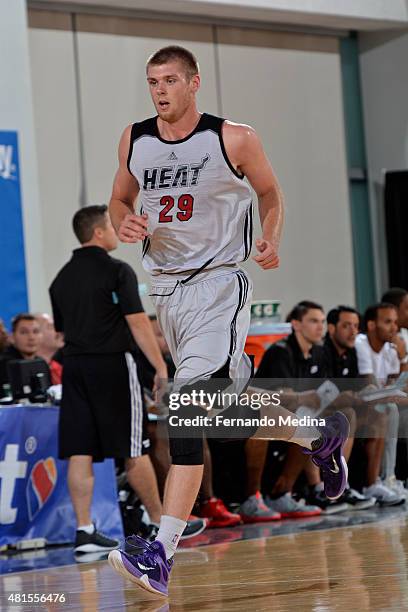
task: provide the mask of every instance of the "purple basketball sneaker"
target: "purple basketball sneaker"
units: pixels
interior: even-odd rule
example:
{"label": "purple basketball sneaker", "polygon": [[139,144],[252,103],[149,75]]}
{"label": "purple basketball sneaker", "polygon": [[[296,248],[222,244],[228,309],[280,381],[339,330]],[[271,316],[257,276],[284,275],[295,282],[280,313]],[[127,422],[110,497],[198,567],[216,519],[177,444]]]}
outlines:
{"label": "purple basketball sneaker", "polygon": [[114,569],[124,577],[146,590],[157,595],[167,597],[168,595],[168,585],[169,575],[173,564],[173,560],[166,560],[166,557],[163,545],[157,540],[152,543],[147,542],[138,536],[130,536],[126,541],[126,549],[138,551],[138,554],[133,554],[120,550],[111,551],[108,558],[110,565]]}
{"label": "purple basketball sneaker", "polygon": [[348,474],[348,469],[347,464],[342,452],[345,443],[349,435],[350,427],[348,420],[342,412],[336,412],[335,414],[326,418],[326,426],[317,427],[322,437],[312,443],[312,448],[318,441],[319,447],[310,449],[303,449],[303,452],[310,455],[313,463],[321,469],[322,477],[324,484],[324,492],[328,499],[334,500],[340,497],[344,491],[347,484]]}

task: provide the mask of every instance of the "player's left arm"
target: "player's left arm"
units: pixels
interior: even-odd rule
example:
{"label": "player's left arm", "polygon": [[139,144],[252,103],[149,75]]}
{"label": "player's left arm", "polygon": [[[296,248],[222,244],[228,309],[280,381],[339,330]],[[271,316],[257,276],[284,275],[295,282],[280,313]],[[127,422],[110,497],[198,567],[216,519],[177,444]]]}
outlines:
{"label": "player's left arm", "polygon": [[264,269],[270,269],[279,267],[279,248],[284,218],[284,208],[283,195],[271,165],[265,153],[260,139],[254,129],[247,125],[227,124],[224,131],[224,140],[229,141],[231,146],[226,150],[231,152],[231,160],[240,172],[246,176],[249,182],[257,194],[260,218],[262,229],[262,238],[258,238],[255,243],[259,254],[252,258]]}

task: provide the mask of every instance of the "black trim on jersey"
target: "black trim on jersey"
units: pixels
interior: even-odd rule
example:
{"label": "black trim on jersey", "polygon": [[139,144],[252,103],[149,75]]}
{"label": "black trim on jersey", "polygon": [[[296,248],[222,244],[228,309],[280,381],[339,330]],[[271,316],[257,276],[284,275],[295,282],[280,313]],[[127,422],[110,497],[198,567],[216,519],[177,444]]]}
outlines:
{"label": "black trim on jersey", "polygon": [[249,251],[251,251],[253,238],[253,204],[251,200],[250,209],[250,216],[249,235]]}
{"label": "black trim on jersey", "polygon": [[248,212],[247,210],[245,217],[243,232],[244,236],[244,260],[246,260],[248,256],[248,246],[247,242],[248,226]]}
{"label": "black trim on jersey", "polygon": [[132,124],[131,133],[129,148],[129,151],[127,161],[127,167],[130,174],[134,177],[134,176],[130,169],[130,163],[133,151],[133,146],[134,142],[142,136],[147,135],[156,136],[155,129],[155,125],[157,117],[153,117],[145,120],[141,122]]}
{"label": "black trim on jersey", "polygon": [[188,277],[182,281],[178,280],[177,281],[171,292],[167,294],[154,294],[152,293],[148,295],[150,296],[154,296],[165,297],[173,295],[173,294],[178,286],[179,285],[185,285],[205,269],[206,269],[209,264],[213,261],[214,257],[212,258],[206,262],[198,269]]}
{"label": "black trim on jersey", "polygon": [[244,179],[244,174],[239,173],[234,167],[228,157],[225,147],[222,133],[222,129],[225,119],[212,115],[203,112],[196,126],[192,132],[182,139],[176,140],[167,140],[161,137],[157,124],[158,116],[152,117],[138,123],[132,124],[131,134],[127,164],[128,169],[131,175],[134,176],[130,169],[130,163],[133,151],[133,143],[144,135],[155,137],[164,144],[175,145],[185,142],[197,133],[211,130],[218,134],[219,141],[221,150],[225,161],[232,172],[236,177],[242,180]]}
{"label": "black trim on jersey", "polygon": [[[144,257],[149,249],[150,245],[150,240],[149,236],[147,236],[143,239],[142,248],[142,258]],[[140,209],[140,215],[142,216],[144,212],[143,208],[143,204]]]}
{"label": "black trim on jersey", "polygon": [[145,237],[145,238],[143,241],[142,254],[142,258],[145,256],[149,249],[150,245],[150,239],[149,237]]}
{"label": "black trim on jersey", "polygon": [[205,113],[203,113],[200,118],[196,126],[190,134],[183,138],[178,140],[167,140],[161,137],[158,126],[157,121],[157,116],[155,120],[154,128],[155,128],[154,134],[162,143],[173,145],[182,143],[188,140],[195,134],[200,131],[204,131],[208,128],[203,128],[203,123],[205,123],[205,119],[208,115]]}
{"label": "black trim on jersey", "polygon": [[207,268],[210,263],[214,260],[214,257],[205,262],[199,269],[198,269],[188,277],[188,278],[181,281],[180,280],[180,284],[184,285],[191,280],[197,275]]}
{"label": "black trim on jersey", "polygon": [[222,133],[223,125],[226,119],[211,115],[205,114],[205,119],[202,126],[200,131],[208,130],[212,130],[218,134],[220,146],[224,159],[230,169],[234,175],[238,178],[242,180],[244,179],[244,174],[239,173],[234,167],[228,157],[225,147]]}
{"label": "black trim on jersey", "polygon": [[235,176],[240,179],[243,180],[245,175],[238,172],[234,167],[228,157],[225,147],[222,132],[222,124],[223,124],[225,120],[223,118],[220,128],[218,132],[220,145],[224,158],[228,166]]}
{"label": "black trim on jersey", "polygon": [[130,174],[131,174],[133,178],[134,176],[130,169],[130,163],[133,151],[133,145],[135,138],[136,140],[134,133],[136,130],[136,126],[139,125],[135,123],[135,124],[132,125],[131,132],[130,140],[129,149],[127,160],[127,167]]}
{"label": "black trim on jersey", "polygon": [[244,224],[244,243],[245,247],[244,254],[244,261],[247,260],[250,254],[252,245],[253,223],[253,218],[252,201],[247,211]]}

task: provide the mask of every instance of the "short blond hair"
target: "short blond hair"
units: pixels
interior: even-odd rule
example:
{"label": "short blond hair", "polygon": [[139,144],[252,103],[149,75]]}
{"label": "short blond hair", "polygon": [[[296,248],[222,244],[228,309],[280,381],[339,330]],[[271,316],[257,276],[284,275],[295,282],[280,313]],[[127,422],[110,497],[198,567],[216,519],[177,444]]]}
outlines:
{"label": "short blond hair", "polygon": [[170,45],[160,49],[151,55],[148,60],[146,66],[146,72],[149,66],[156,66],[165,64],[171,61],[177,60],[183,63],[188,79],[190,79],[199,73],[199,65],[196,58],[192,52],[185,48],[177,45]]}

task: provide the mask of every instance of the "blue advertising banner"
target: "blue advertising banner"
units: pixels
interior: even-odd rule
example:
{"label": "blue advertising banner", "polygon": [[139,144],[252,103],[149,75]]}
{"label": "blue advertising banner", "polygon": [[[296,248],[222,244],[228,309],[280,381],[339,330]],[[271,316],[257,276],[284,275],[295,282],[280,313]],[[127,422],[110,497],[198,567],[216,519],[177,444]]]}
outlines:
{"label": "blue advertising banner", "polygon": [[[57,445],[58,407],[28,406],[0,407],[0,545],[12,544],[18,541],[36,538],[45,538],[48,543],[69,543],[75,540],[75,518],[66,483],[67,475],[67,461],[62,461],[57,458]],[[121,539],[123,535],[122,521],[117,501],[116,485],[113,460],[104,460],[106,462],[94,464],[95,482],[92,510],[92,516],[100,529],[110,537]]]}
{"label": "blue advertising banner", "polygon": [[17,131],[0,131],[0,317],[9,328],[11,318],[19,312],[26,312],[28,307],[22,214]]}

